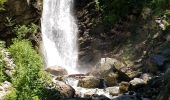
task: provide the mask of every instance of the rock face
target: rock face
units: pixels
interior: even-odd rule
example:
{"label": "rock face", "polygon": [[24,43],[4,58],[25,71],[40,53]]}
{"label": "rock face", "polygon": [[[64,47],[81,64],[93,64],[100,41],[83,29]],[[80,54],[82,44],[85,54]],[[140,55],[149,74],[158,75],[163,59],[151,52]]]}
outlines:
{"label": "rock face", "polygon": [[[40,18],[40,14],[38,14],[38,11],[33,5],[37,4],[38,7],[38,3],[40,6],[40,3],[35,2],[30,2],[30,4],[28,4],[26,0],[25,1],[21,0],[7,0],[7,3],[5,5],[5,11],[0,14],[0,32],[4,33],[2,34],[0,34],[1,39],[3,36],[3,38],[5,37],[9,38],[9,34],[11,37],[10,31],[9,33],[10,27],[13,27],[18,24],[27,24],[31,23],[38,22]],[[38,1],[40,2],[40,0],[36,0]]]}
{"label": "rock face", "polygon": [[100,79],[97,78],[92,76],[88,76],[80,80],[79,81],[78,86],[85,88],[98,88],[100,84]]}
{"label": "rock face", "polygon": [[49,67],[45,69],[45,70],[51,74],[56,76],[67,75],[68,74],[66,70],[66,69],[63,68],[58,66],[52,66],[54,67]]}
{"label": "rock face", "polygon": [[56,90],[60,92],[58,93],[62,94],[60,95],[66,98],[72,98],[75,94],[75,90],[70,86],[61,81],[57,81],[57,79],[54,84]]}

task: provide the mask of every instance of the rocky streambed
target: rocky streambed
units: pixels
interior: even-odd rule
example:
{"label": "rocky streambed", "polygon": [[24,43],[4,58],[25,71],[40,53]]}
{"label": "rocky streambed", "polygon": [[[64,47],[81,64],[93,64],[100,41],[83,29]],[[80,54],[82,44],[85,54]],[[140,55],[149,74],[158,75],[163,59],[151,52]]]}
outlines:
{"label": "rocky streambed", "polygon": [[[115,67],[114,63],[111,60],[111,58],[107,58],[105,62],[101,62],[96,66],[89,72],[85,74],[81,74],[67,75],[64,68],[62,71],[62,67],[58,68],[59,69],[58,71],[56,66],[55,70],[49,70],[47,69],[48,72],[57,73],[60,71],[61,75],[53,76],[53,78],[54,88],[60,92],[64,99],[61,100],[114,100],[169,100],[167,99],[160,99],[165,97],[169,92],[168,90],[163,88],[166,84],[167,88],[170,84],[168,86],[169,79],[167,78],[170,73],[170,71],[165,73],[166,74],[154,75],[154,76],[150,73],[139,73],[135,75],[132,75],[135,77],[129,77],[132,76],[126,73]],[[131,73],[136,73],[136,71],[131,69]],[[165,79],[167,82],[165,83]]]}

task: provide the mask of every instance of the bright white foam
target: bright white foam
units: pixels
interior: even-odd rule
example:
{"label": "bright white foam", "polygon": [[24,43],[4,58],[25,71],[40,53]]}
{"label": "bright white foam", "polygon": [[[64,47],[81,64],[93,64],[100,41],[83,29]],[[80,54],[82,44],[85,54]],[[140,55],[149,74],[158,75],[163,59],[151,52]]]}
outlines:
{"label": "bright white foam", "polygon": [[68,71],[69,74],[76,73],[77,73],[76,69],[78,56],[77,36],[77,31],[78,29],[73,15],[71,10],[73,5],[73,0],[44,0],[43,6],[42,23],[42,30],[43,46],[43,51],[47,67],[54,66],[60,66],[64,68]]}
{"label": "bright white foam", "polygon": [[[69,77],[65,79],[65,83],[71,86],[75,89],[75,91],[81,94],[81,97],[85,97],[83,96],[88,93],[94,94],[103,95],[111,99],[113,99],[117,97],[115,96],[111,96],[109,92],[109,90],[108,92],[106,88],[106,90],[102,89],[95,88],[91,89],[86,88],[78,87],[78,81],[80,80],[73,78],[69,78]],[[120,89],[118,88],[120,87],[115,87],[116,90]]]}

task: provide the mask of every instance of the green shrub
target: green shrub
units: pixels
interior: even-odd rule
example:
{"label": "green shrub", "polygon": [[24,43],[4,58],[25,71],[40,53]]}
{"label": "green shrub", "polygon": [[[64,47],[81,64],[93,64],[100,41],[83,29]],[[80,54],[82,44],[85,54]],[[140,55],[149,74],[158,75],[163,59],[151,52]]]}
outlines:
{"label": "green shrub", "polygon": [[37,33],[38,27],[38,26],[32,23],[32,24],[27,26],[25,25],[20,25],[15,27],[14,30],[16,33],[18,39],[30,38],[28,37],[31,36],[33,34]]}
{"label": "green shrub", "polygon": [[[140,11],[145,3],[145,0],[96,0],[96,4],[97,8],[100,8],[100,9],[103,13],[103,21],[106,23],[113,24],[117,22],[121,19],[126,16],[130,13],[132,13],[132,10],[139,10],[138,12]],[[99,4],[99,7],[98,6]]]}
{"label": "green shrub", "polygon": [[[14,59],[16,66],[16,70],[12,79],[12,83],[14,88],[15,88],[15,91],[9,94],[5,98],[9,97],[13,99],[10,100],[33,100],[36,96],[40,98],[43,96],[46,96],[42,93],[44,93],[44,89],[47,83],[49,78],[46,76],[48,76],[43,70],[43,63],[41,58],[37,53],[32,47],[31,43],[27,40],[15,40],[13,44],[13,45],[10,46],[9,51],[10,51],[12,56]],[[8,100],[7,98],[6,100]]]}
{"label": "green shrub", "polygon": [[5,81],[7,78],[4,72],[5,64],[4,59],[3,61],[4,57],[4,52],[1,51],[5,49],[4,46],[4,42],[0,41],[0,83]]}
{"label": "green shrub", "polygon": [[0,11],[6,10],[4,8],[4,3],[8,1],[6,0],[0,0]]}
{"label": "green shrub", "polygon": [[12,89],[8,89],[11,91],[4,97],[3,96],[3,100],[16,100],[17,96],[16,94],[16,90],[14,88],[10,88]]}

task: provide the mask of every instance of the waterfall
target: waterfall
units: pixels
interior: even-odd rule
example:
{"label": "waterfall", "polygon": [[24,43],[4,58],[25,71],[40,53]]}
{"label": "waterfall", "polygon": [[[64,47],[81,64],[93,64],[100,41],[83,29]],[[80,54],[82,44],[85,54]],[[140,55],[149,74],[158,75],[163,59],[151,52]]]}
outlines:
{"label": "waterfall", "polygon": [[48,67],[56,66],[60,66],[64,68],[68,71],[69,74],[76,73],[77,73],[76,70],[78,55],[77,36],[77,31],[78,29],[72,11],[73,4],[73,0],[44,0],[43,3],[43,10],[41,22],[42,30],[43,47],[43,51],[45,59],[46,65]]}

